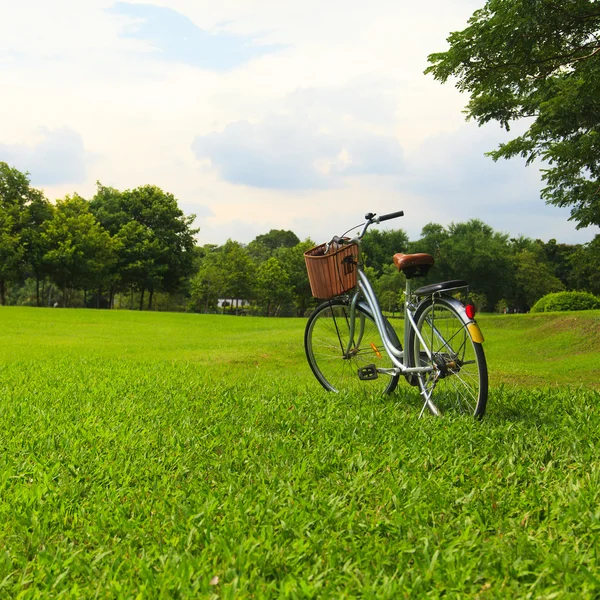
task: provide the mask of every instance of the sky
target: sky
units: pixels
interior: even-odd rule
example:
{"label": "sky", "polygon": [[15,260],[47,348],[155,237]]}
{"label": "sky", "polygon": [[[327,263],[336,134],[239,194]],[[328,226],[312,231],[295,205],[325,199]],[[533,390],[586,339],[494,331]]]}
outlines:
{"label": "sky", "polygon": [[568,243],[585,243],[600,232],[596,226],[577,231],[568,210],[545,205],[540,198],[540,170],[517,159],[495,163],[483,154],[509,138],[495,123],[482,128],[465,120],[463,110],[468,99],[449,83],[442,85],[423,73],[430,53],[446,50],[448,33],[463,29],[472,12],[483,5],[483,0],[429,0],[426,4],[393,0],[301,0],[175,0],[150,2],[97,0],[0,0],[0,160],[30,174],[31,183],[53,201],[75,192],[88,199],[94,195],[97,182],[123,190],[151,183],[174,195],[185,214],[195,214],[199,244],[220,244],[231,238],[246,243],[271,229],[290,229],[301,238],[322,242],[360,222],[366,212],[385,213],[404,209],[405,218],[385,225],[404,229],[414,241],[427,222],[445,225],[477,217],[500,232]]}

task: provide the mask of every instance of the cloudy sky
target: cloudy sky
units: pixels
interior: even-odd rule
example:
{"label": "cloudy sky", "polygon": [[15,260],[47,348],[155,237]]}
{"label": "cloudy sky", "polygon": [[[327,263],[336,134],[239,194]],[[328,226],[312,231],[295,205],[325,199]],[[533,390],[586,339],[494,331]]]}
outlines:
{"label": "cloudy sky", "polygon": [[221,243],[230,238],[245,242],[273,228],[293,230],[299,237],[322,241],[359,222],[366,211],[381,213],[404,209],[405,219],[393,223],[415,239],[426,222],[448,223],[476,217],[507,233],[574,243],[586,242],[598,233],[598,227],[577,231],[564,210],[547,206],[539,199],[540,173],[517,160],[495,163],[482,155],[507,137],[495,126],[480,128],[464,121],[462,110],[467,100],[449,84],[443,86],[423,74],[428,54],[445,49],[448,32],[460,29],[484,0],[431,0],[427,2],[312,0],[158,0],[150,2],[97,0],[0,0],[0,160],[29,172],[33,184],[53,200],[74,192],[91,199],[97,182],[124,190],[152,182],[175,195],[185,213],[196,213],[200,243]]}

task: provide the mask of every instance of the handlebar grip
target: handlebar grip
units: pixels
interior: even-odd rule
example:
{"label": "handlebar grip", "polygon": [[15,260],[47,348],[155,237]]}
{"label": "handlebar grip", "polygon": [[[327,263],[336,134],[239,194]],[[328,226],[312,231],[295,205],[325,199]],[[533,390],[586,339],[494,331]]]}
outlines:
{"label": "handlebar grip", "polygon": [[398,211],[396,212],[395,212],[379,216],[378,219],[379,223],[384,221],[393,219],[404,216],[404,212],[402,211]]}

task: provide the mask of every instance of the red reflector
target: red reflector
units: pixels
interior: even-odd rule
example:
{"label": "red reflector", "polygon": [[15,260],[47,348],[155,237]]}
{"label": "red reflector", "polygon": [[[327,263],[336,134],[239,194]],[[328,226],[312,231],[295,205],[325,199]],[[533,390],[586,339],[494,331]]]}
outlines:
{"label": "red reflector", "polygon": [[474,304],[468,303],[465,307],[466,312],[467,316],[469,319],[473,319],[475,316],[476,312],[476,308]]}

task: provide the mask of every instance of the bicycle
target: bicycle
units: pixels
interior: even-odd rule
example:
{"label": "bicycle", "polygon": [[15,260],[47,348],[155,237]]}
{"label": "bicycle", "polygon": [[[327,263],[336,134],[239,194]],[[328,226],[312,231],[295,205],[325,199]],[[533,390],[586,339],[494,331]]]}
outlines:
{"label": "bicycle", "polygon": [[[341,237],[334,236],[329,243],[319,245],[304,254],[313,296],[327,300],[316,308],[307,322],[304,339],[306,356],[315,377],[326,390],[333,392],[353,392],[363,389],[373,389],[389,394],[395,390],[401,376],[411,385],[418,387],[423,403],[420,418],[426,409],[438,416],[452,410],[482,418],[485,412],[488,394],[487,366],[482,344],[484,340],[475,318],[475,307],[470,303],[465,304],[454,296],[469,287],[466,281],[454,280],[431,284],[413,289],[413,279],[425,276],[434,264],[434,258],[428,254],[394,254],[394,264],[405,276],[403,345],[388,319],[383,315],[373,288],[364,271],[361,259],[361,241],[370,226],[403,216],[403,210],[380,216],[370,212],[365,217],[366,222],[352,228]],[[360,233],[351,239],[344,236],[360,227]]]}

